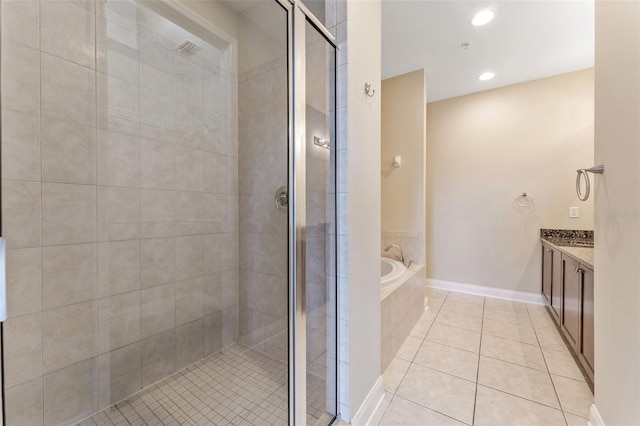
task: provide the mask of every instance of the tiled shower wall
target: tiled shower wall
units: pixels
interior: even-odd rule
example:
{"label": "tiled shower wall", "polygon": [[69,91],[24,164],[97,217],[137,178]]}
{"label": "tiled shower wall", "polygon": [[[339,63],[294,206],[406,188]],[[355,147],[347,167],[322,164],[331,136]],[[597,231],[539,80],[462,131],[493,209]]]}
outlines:
{"label": "tiled shower wall", "polygon": [[[237,144],[232,130],[235,86],[233,78],[197,55],[186,59],[172,50],[176,43],[162,38],[147,28],[136,25],[135,16],[103,10],[105,2],[77,1],[2,1],[2,231],[7,240],[8,318],[4,325],[7,424],[55,424],[84,417],[235,341],[237,334]],[[270,252],[283,250],[261,239],[248,241]]]}
{"label": "tiled shower wall", "polygon": [[280,57],[240,75],[238,85],[239,136],[239,257],[243,260],[239,264],[239,333],[241,341],[256,349],[287,362],[288,350],[287,332],[288,290],[288,237],[287,210],[275,208],[275,194],[279,187],[288,185],[288,150],[287,63],[286,57]]}

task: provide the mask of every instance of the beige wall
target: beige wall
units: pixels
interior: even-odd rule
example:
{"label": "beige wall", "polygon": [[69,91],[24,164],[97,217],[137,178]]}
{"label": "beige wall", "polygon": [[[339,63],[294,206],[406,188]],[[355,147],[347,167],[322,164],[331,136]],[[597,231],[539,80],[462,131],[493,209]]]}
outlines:
{"label": "beige wall", "polygon": [[[343,150],[338,152],[338,183],[339,203],[345,200],[348,206],[345,217],[339,218],[339,298],[341,322],[340,334],[342,339],[339,349],[341,356],[342,390],[348,392],[348,397],[342,397],[340,411],[344,419],[349,420],[356,414],[380,376],[380,294],[379,290],[380,204],[380,98],[379,93],[381,78],[381,5],[379,0],[346,2],[346,15],[342,9],[338,10],[338,34],[345,30],[349,46],[345,56],[339,56],[338,85],[338,138],[342,143]],[[377,92],[373,98],[366,97],[363,90],[364,82],[370,83]],[[348,26],[340,17],[348,17]],[[344,7],[344,2],[338,2],[338,8]]]}
{"label": "beige wall", "polygon": [[[382,83],[381,97],[382,101],[381,184],[381,219],[384,245],[395,243],[401,245],[407,258],[420,263],[424,261],[423,239],[425,226],[425,149],[426,127],[426,75],[423,69],[385,80]],[[400,168],[392,166],[395,155],[401,155],[402,164]],[[417,241],[411,245],[412,239]]]}
{"label": "beige wall", "polygon": [[[428,104],[427,109],[427,278],[534,293],[540,293],[541,254],[539,243],[539,228],[593,229],[593,198],[586,202],[579,202],[575,192],[576,169],[593,166],[593,70],[589,69]],[[523,191],[532,195],[535,202],[531,208],[517,207],[516,200]],[[568,213],[569,206],[579,206],[581,218],[569,219]]]}
{"label": "beige wall", "polygon": [[[640,205],[640,128],[638,122],[640,114],[640,2],[600,2],[596,4],[595,125],[595,160],[605,165],[605,173],[596,179],[595,206],[595,405],[606,425],[640,425],[640,317],[640,246],[638,209]],[[622,216],[606,214],[611,210],[622,212]]]}

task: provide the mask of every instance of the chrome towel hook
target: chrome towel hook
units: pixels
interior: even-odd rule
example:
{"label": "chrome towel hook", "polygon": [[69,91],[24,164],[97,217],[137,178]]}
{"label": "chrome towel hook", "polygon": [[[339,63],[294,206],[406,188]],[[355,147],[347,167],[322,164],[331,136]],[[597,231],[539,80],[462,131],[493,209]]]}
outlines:
{"label": "chrome towel hook", "polygon": [[[604,172],[604,165],[600,165],[585,169],[577,169],[576,186],[576,190],[578,198],[582,201],[586,201],[590,194],[590,181],[588,173],[601,174]],[[586,193],[582,194],[581,189],[581,185],[582,175],[585,179],[585,192]]]}
{"label": "chrome towel hook", "polygon": [[370,97],[373,97],[375,94],[375,90],[372,90],[371,85],[367,83],[365,83],[364,88],[365,94]]}

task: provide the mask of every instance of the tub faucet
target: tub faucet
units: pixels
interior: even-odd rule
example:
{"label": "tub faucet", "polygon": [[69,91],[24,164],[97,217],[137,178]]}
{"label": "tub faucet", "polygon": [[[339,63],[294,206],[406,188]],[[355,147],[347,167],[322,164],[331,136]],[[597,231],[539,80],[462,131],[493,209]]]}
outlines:
{"label": "tub faucet", "polygon": [[390,252],[388,251],[392,248],[397,248],[400,253],[400,259],[403,265],[405,265],[405,259],[401,247],[395,244],[388,245],[390,246],[385,247],[384,252]]}

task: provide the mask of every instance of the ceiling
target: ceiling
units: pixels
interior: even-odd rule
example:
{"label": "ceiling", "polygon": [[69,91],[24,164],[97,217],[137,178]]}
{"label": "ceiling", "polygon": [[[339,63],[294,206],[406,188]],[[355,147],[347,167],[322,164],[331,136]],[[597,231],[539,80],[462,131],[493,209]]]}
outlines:
{"label": "ceiling", "polygon": [[[385,79],[423,68],[427,70],[427,99],[431,102],[545,77],[592,67],[594,62],[594,1],[480,1],[382,0],[382,74]],[[483,8],[495,11],[495,19],[484,26],[474,27],[470,22],[474,15]],[[492,71],[497,75],[492,80],[480,81],[476,78],[485,71]],[[465,42],[471,43],[467,50],[460,46]]]}

